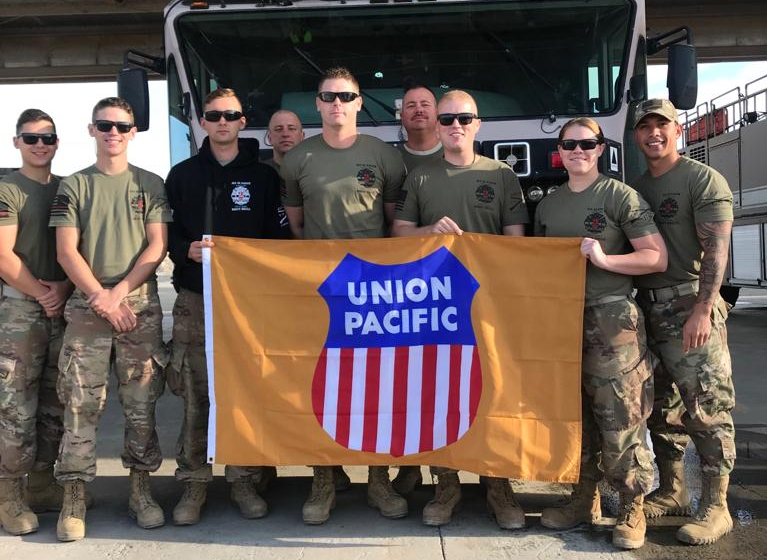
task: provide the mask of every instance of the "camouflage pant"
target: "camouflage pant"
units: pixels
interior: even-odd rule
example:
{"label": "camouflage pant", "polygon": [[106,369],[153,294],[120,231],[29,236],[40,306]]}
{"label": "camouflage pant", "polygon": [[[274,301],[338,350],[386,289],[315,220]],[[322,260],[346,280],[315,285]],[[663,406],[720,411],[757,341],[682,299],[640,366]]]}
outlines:
{"label": "camouflage pant", "polygon": [[159,468],[162,458],[155,426],[155,406],[164,389],[163,368],[167,361],[167,354],[162,339],[162,311],[157,294],[127,296],[126,301],[137,317],[137,327],[126,333],[117,333],[108,322],[91,310],[84,295],[78,291],[69,300],[64,311],[67,323],[59,365],[60,372],[58,394],[64,406],[64,431],[55,477],[60,481],[80,479],[90,483],[96,476],[96,435],[98,422],[106,403],[109,373],[112,363],[117,377],[119,399],[125,416],[124,448],[121,456],[123,466],[152,472]]}
{"label": "camouflage pant", "polygon": [[653,387],[652,370],[656,360],[648,349],[645,335],[643,315],[633,299],[628,299],[588,306],[584,310],[584,328],[582,370],[583,440],[581,462],[581,477],[598,481],[601,477],[600,467],[608,481],[619,492],[645,493],[650,490],[653,480],[652,456],[647,444],[647,432],[646,421],[652,411]]}
{"label": "camouflage pant", "polygon": [[36,301],[5,298],[0,298],[0,478],[18,478],[32,470],[42,470],[53,466],[57,457],[59,444],[61,439],[63,410],[56,393],[56,383],[58,376],[57,364],[64,330],[64,318],[47,318],[43,309]]}
{"label": "camouflage pant", "polygon": [[648,337],[651,350],[660,357],[661,365],[655,370],[656,392],[654,411],[648,423],[656,455],[661,459],[680,459],[687,442],[687,433],[692,439],[700,456],[703,473],[713,476],[728,474],[733,468],[735,457],[734,426],[731,414],[735,399],[730,357],[727,341],[726,321],[728,314],[726,303],[718,297],[711,314],[712,327],[711,336],[704,346],[683,353],[681,337],[683,326],[690,315],[697,298],[695,293],[668,301],[652,303],[640,297],[639,301],[648,319]]}
{"label": "camouflage pant", "polygon": [[[199,294],[182,288],[177,297],[173,311],[173,337],[171,349],[171,358],[167,373],[169,387],[173,393],[184,398],[184,417],[176,448],[177,462],[176,479],[183,481],[197,481],[202,482],[212,480],[212,467],[207,461],[207,439],[209,404],[205,343],[203,297]],[[230,482],[246,478],[260,479],[261,467],[244,467],[227,465],[225,469],[226,480]]]}

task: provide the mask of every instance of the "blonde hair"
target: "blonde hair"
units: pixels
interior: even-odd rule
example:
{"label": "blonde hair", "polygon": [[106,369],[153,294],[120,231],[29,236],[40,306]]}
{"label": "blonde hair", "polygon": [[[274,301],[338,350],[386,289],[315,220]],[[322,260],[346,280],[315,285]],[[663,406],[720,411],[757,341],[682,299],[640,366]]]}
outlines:
{"label": "blonde hair", "polygon": [[597,139],[600,143],[604,142],[604,136],[601,128],[595,120],[588,117],[577,117],[570,120],[562,126],[559,133],[558,140],[561,142],[564,138],[566,131],[570,128],[576,126],[581,126],[591,130],[595,134]]}
{"label": "blonde hair", "polygon": [[230,88],[218,88],[218,89],[211,91],[206,97],[202,106],[205,107],[215,100],[221,98],[234,98],[242,109],[242,104],[239,98],[236,94],[234,90]]}
{"label": "blonde hair", "polygon": [[474,98],[470,94],[463,90],[455,89],[446,92],[440,99],[438,105],[438,111],[440,106],[444,103],[448,101],[457,100],[461,100],[468,101],[472,104],[475,113],[479,113],[478,112],[477,104]]}

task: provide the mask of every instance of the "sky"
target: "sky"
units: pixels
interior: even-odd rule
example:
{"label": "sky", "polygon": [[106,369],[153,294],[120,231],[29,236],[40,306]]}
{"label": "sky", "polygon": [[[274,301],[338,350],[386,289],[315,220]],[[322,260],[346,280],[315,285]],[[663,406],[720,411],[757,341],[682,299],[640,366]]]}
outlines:
{"label": "sky", "polygon": [[[38,108],[49,114],[54,120],[60,140],[59,148],[53,162],[53,173],[65,176],[95,163],[95,145],[87,130],[93,106],[100,99],[117,95],[117,82],[91,82],[87,83],[0,85],[0,96],[3,108],[0,112],[0,168],[21,166],[21,160],[12,142],[17,118],[22,111],[28,108]],[[159,80],[150,82],[150,130],[136,134],[129,150],[129,162],[165,177],[169,169],[168,125],[166,81]]]}
{"label": "sky", "polygon": [[[698,64],[698,104],[706,102],[736,87],[740,87],[740,93],[744,94],[745,84],[767,75],[767,61],[761,62],[741,62]],[[648,91],[650,97],[668,97],[666,86],[666,65],[648,66]],[[721,106],[736,99],[737,92],[732,92],[717,101],[717,105]],[[760,89],[767,87],[767,80],[760,82]]]}
{"label": "sky", "polygon": [[[91,83],[0,85],[0,97],[3,109],[0,113],[0,167],[18,167],[22,163],[12,143],[16,120],[23,109],[32,107],[41,109],[49,113],[55,121],[60,139],[60,146],[53,164],[53,172],[59,175],[67,175],[95,163],[95,150],[93,139],[88,135],[87,127],[93,105],[101,98],[116,95],[116,82]],[[132,163],[165,177],[169,169],[167,98],[166,81],[152,81],[150,85],[150,130],[137,134],[129,151],[129,158]],[[709,100],[735,87],[744,87],[746,83],[767,75],[767,62],[698,64],[699,88],[698,103]],[[666,97],[666,66],[654,65],[648,68],[648,89],[650,97]]]}

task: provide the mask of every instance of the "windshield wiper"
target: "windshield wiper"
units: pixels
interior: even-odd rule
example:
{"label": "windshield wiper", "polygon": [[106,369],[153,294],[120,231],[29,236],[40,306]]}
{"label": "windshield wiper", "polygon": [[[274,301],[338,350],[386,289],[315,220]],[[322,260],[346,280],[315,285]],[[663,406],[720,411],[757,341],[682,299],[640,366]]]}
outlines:
{"label": "windshield wiper", "polygon": [[[532,77],[537,78],[540,82],[548,88],[553,94],[558,95],[559,93],[555,87],[547,81],[545,77],[538,72],[533,65],[532,65],[508,44],[494,33],[490,31],[477,26],[478,30],[484,35],[490,39],[503,49],[503,53],[512,61],[518,65],[529,82],[534,88],[536,85]],[[549,113],[540,97],[535,97],[539,102],[541,108],[544,112]]]}

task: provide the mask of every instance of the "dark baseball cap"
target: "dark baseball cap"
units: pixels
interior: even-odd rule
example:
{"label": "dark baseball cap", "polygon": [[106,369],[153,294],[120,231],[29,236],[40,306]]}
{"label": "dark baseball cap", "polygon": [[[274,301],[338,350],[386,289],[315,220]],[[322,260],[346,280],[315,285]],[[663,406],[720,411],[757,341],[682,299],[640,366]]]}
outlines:
{"label": "dark baseball cap", "polygon": [[635,111],[634,122],[634,129],[644,117],[651,114],[655,114],[664,117],[670,121],[674,122],[678,121],[678,117],[677,110],[669,100],[657,98],[644,101],[638,105]]}

